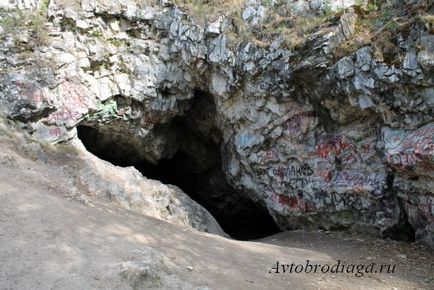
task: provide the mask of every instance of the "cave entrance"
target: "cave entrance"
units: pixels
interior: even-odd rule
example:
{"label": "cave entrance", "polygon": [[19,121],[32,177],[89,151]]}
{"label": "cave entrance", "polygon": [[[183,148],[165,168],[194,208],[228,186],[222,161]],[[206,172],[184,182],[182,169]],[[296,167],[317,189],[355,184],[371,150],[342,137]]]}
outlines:
{"label": "cave entrance", "polygon": [[118,142],[121,137],[111,136],[106,136],[110,130],[103,130],[86,125],[78,126],[78,136],[88,150],[97,156],[118,166],[134,166],[146,177],[158,180],[164,183],[177,185],[194,200],[208,210],[217,220],[225,232],[235,239],[244,240],[259,239],[280,232],[272,217],[264,206],[248,198],[230,185],[224,173],[222,163],[222,133],[216,125],[216,109],[212,96],[205,92],[198,91],[192,101],[189,109],[181,116],[175,117],[168,124],[158,125],[153,129],[174,135],[169,140],[176,140],[178,145],[176,152],[172,155],[152,163],[128,148]]}

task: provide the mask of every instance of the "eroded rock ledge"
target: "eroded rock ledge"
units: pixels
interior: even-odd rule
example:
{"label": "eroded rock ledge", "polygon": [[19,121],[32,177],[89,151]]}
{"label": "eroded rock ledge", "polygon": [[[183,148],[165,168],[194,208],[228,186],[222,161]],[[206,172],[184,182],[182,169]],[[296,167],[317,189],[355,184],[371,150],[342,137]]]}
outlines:
{"label": "eroded rock ledge", "polygon": [[[373,45],[367,44],[342,56],[334,53],[342,43],[349,41],[356,32],[359,14],[354,6],[342,11],[318,27],[295,50],[282,47],[282,37],[276,37],[268,48],[249,41],[238,41],[235,46],[229,37],[234,25],[222,15],[217,22],[200,25],[169,1],[148,5],[132,1],[55,1],[49,3],[48,42],[27,48],[32,36],[23,35],[17,40],[11,33],[3,32],[0,99],[4,110],[13,120],[26,123],[25,127],[35,138],[50,142],[60,142],[76,138],[76,126],[91,127],[102,136],[113,141],[119,148],[110,153],[112,158],[128,156],[130,164],[157,164],[175,157],[181,152],[189,155],[189,161],[204,166],[211,182],[201,196],[208,202],[222,209],[230,207],[242,195],[267,210],[280,229],[311,228],[359,230],[394,238],[415,239],[434,247],[434,125],[433,118],[434,90],[433,85],[434,37],[423,21],[413,21],[393,39],[400,63],[378,55]],[[244,18],[246,25],[258,25],[263,11],[251,0]],[[212,101],[203,105],[204,114],[192,109],[197,100],[206,96]],[[174,126],[180,118],[191,125],[184,126],[194,138]],[[213,181],[222,188],[220,192],[212,192]],[[205,107],[213,105],[215,112],[209,112]],[[94,145],[104,151],[104,143]],[[204,142],[187,142],[197,138]]]}

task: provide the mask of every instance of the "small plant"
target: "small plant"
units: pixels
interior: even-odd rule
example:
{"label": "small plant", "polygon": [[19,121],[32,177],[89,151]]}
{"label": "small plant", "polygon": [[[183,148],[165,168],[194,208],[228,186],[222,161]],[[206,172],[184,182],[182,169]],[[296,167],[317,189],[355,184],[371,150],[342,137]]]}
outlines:
{"label": "small plant", "polygon": [[266,6],[270,6],[274,3],[273,2],[272,0],[262,0],[261,3],[261,5]]}
{"label": "small plant", "polygon": [[87,121],[93,121],[101,119],[106,120],[119,118],[118,113],[117,115],[118,107],[117,103],[115,99],[110,98],[110,99],[100,102],[97,103],[97,109],[94,111],[88,113],[84,118]]}
{"label": "small plant", "polygon": [[33,37],[35,41],[39,44],[45,44],[47,41],[48,36],[47,31],[45,27],[47,21],[46,16],[38,12],[37,12],[32,15],[29,27]]}
{"label": "small plant", "polygon": [[40,4],[39,9],[39,13],[44,16],[47,17],[48,9],[50,2],[50,0],[43,0]]}
{"label": "small plant", "polygon": [[128,40],[124,39],[114,38],[111,38],[107,39],[107,41],[117,47],[121,47],[126,46],[129,44]]}
{"label": "small plant", "polygon": [[392,15],[392,11],[391,13],[390,9],[384,9],[384,11],[383,9],[381,13],[381,17],[384,21],[385,20],[389,19]]}
{"label": "small plant", "polygon": [[323,5],[323,9],[326,16],[329,16],[333,14],[333,11],[332,6],[330,0],[325,0],[327,1],[324,1]]}
{"label": "small plant", "polygon": [[98,38],[102,37],[103,35],[102,31],[101,30],[97,28],[98,29],[95,29],[92,33],[91,31],[91,36]]}
{"label": "small plant", "polygon": [[398,27],[398,25],[395,21],[391,21],[387,23],[385,29],[392,31],[396,31]]}
{"label": "small plant", "polygon": [[47,43],[48,37],[47,28],[46,30],[48,7],[51,0],[44,0],[40,3],[39,8],[30,13],[30,21],[29,25],[30,31],[34,40],[35,40],[37,44],[43,45]]}
{"label": "small plant", "polygon": [[364,6],[364,0],[356,0],[355,3],[355,5],[360,7]]}
{"label": "small plant", "polygon": [[[46,28],[47,20],[48,5],[50,0],[43,0],[37,9],[32,11],[24,11],[16,9],[16,10],[1,11],[0,15],[1,15],[0,25],[4,28],[7,33],[13,33],[19,32],[28,31],[32,41],[33,45],[45,45],[48,40],[48,32]],[[6,12],[5,15],[2,13]]]}
{"label": "small plant", "polygon": [[368,3],[367,9],[368,13],[369,11],[370,13],[378,10],[378,6],[374,3],[375,4],[371,3],[369,5]]}
{"label": "small plant", "polygon": [[0,24],[6,32],[10,32],[19,27],[21,27],[22,23],[21,24],[23,18],[22,11],[18,10],[16,11],[12,11],[2,10],[1,13]]}

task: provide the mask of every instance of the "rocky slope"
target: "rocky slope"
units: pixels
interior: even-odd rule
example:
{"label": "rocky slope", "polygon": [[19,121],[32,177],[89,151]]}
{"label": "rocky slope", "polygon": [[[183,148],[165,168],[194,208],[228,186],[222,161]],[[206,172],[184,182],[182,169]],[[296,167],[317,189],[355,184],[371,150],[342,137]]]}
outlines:
{"label": "rocky slope", "polygon": [[[39,12],[26,21],[15,11],[2,11],[0,102],[5,115],[38,140],[56,143],[80,138],[89,151],[117,165],[134,166],[147,176],[178,185],[217,216],[236,217],[236,211],[251,215],[246,199],[270,213],[280,229],[312,228],[357,230],[400,239],[415,239],[434,247],[434,153],[433,90],[434,46],[432,4],[422,1],[384,1],[376,11],[380,24],[369,37],[365,33],[370,20],[369,5],[361,8],[359,1],[290,1],[286,3],[250,1],[243,3],[240,18],[244,31],[230,13],[212,14],[205,23],[189,14],[188,7],[167,1],[70,1],[54,0],[48,2],[17,1],[16,6]],[[316,19],[322,15],[317,25],[306,30],[302,38],[295,43],[287,27],[302,25],[297,19]],[[289,19],[279,22],[278,33],[266,30],[268,21],[280,7],[294,11]],[[18,33],[10,28],[11,24],[27,28]]]}

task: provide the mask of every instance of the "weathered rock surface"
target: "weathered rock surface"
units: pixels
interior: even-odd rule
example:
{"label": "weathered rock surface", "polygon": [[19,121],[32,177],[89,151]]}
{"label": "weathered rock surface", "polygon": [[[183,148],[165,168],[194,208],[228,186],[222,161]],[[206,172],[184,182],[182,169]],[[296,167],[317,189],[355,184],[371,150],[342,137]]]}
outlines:
{"label": "weathered rock surface", "polygon": [[82,169],[77,174],[80,183],[88,189],[90,195],[104,196],[119,204],[123,207],[130,210],[181,225],[191,227],[202,231],[224,236],[225,234],[211,214],[195,202],[176,186],[163,184],[158,181],[148,179],[133,167],[125,168],[117,167],[90,154],[83,148],[82,156],[84,165]]}
{"label": "weathered rock surface", "polygon": [[[406,227],[414,229],[417,239],[434,247],[434,140],[433,113],[434,97],[432,59],[434,42],[431,34],[423,24],[416,22],[404,33],[398,34],[397,44],[402,61],[399,66],[380,58],[369,44],[336,59],[332,51],[354,34],[357,15],[351,8],[337,16],[330,25],[318,29],[296,51],[280,48],[278,37],[268,49],[247,41],[231,47],[224,18],[202,27],[174,5],[148,5],[134,1],[66,1],[54,0],[49,5],[51,28],[50,44],[35,47],[31,58],[47,61],[28,63],[21,61],[9,34],[3,35],[1,67],[7,72],[2,75],[0,101],[11,119],[30,122],[28,126],[34,137],[50,142],[59,142],[75,138],[75,126],[80,125],[90,126],[120,142],[122,148],[137,155],[137,159],[155,164],[164,159],[171,159],[180,149],[173,132],[166,125],[181,117],[188,119],[197,90],[211,93],[216,108],[215,125],[221,132],[223,139],[219,141],[225,177],[234,189],[266,207],[281,229],[307,228],[350,229],[372,232],[384,236],[399,237]],[[267,8],[249,0],[241,16],[247,25],[259,25],[266,14]],[[322,1],[302,1],[300,14],[324,8]],[[120,198],[143,203],[133,190]],[[18,105],[22,100],[33,104],[23,108]],[[123,202],[126,207],[134,207],[134,202]]]}
{"label": "weathered rock surface", "polygon": [[135,260],[122,263],[119,268],[119,272],[122,278],[128,282],[133,289],[169,289],[200,290],[208,290],[211,288],[205,287],[195,287],[190,284],[183,281],[175,275],[171,274],[167,264],[169,264],[172,268],[177,267],[170,260],[157,250],[148,246],[138,250],[132,251]]}

